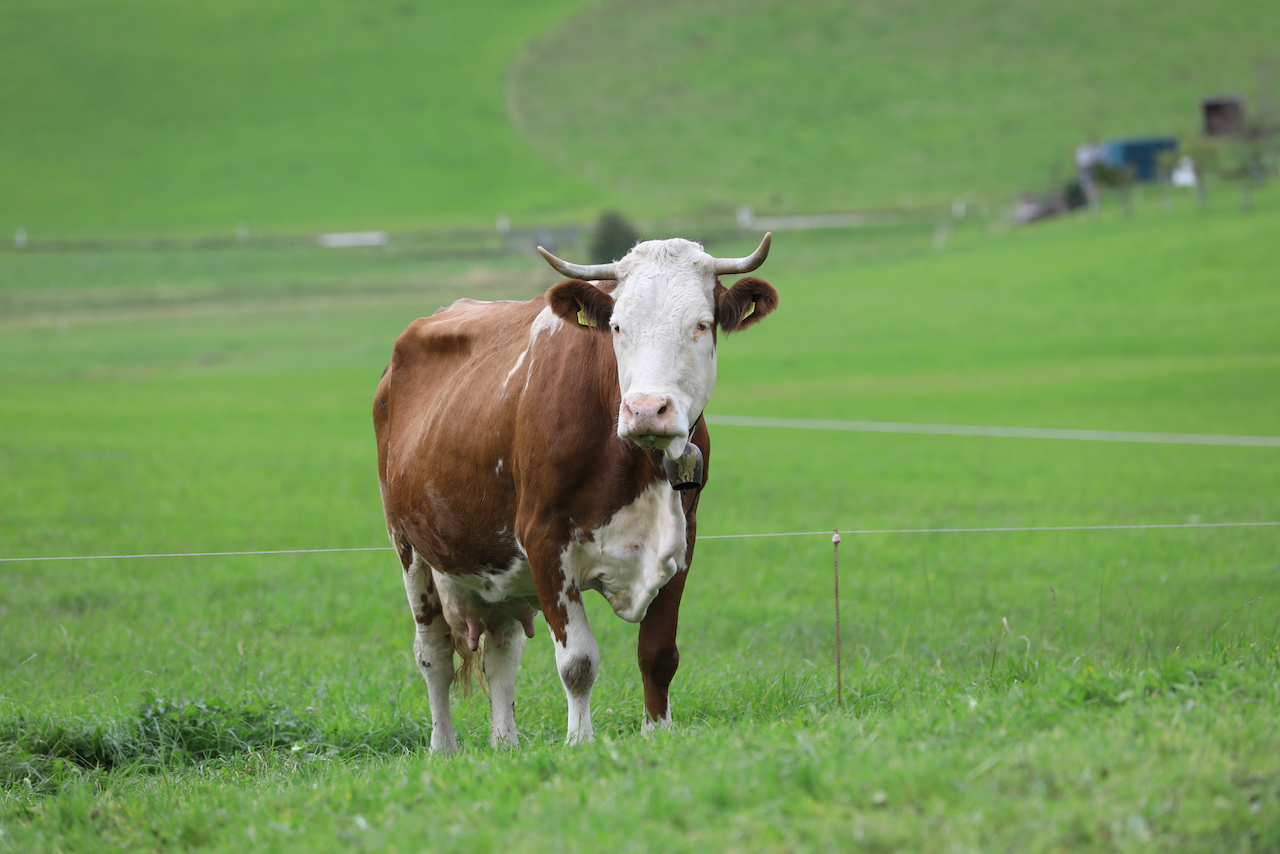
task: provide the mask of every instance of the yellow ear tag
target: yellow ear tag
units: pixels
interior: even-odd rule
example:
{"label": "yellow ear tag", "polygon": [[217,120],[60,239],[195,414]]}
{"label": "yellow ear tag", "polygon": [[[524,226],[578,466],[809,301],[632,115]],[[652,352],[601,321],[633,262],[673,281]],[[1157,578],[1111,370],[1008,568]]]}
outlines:
{"label": "yellow ear tag", "polygon": [[577,318],[580,325],[588,327],[597,328],[598,324],[591,318],[586,315],[585,308],[580,308]]}
{"label": "yellow ear tag", "polygon": [[743,322],[748,317],[754,313],[756,304],[753,300],[749,305],[742,318]]}

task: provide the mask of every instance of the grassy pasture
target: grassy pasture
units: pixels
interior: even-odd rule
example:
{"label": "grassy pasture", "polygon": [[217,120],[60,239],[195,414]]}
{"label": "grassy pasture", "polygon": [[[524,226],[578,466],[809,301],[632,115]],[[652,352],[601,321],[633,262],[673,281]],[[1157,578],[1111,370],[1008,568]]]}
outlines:
{"label": "grassy pasture", "polygon": [[[684,663],[673,690],[677,732],[642,739],[633,629],[590,600],[603,663],[594,703],[599,741],[586,749],[563,749],[564,708],[543,626],[529,645],[518,691],[519,753],[490,752],[484,696],[455,701],[463,754],[449,762],[428,758],[427,694],[410,661],[411,624],[390,552],[0,564],[0,847],[15,851],[476,850],[521,843],[535,849],[930,850],[1273,850],[1280,845],[1280,530],[1263,528],[847,537],[842,548],[845,708],[835,707],[829,537],[701,541],[680,629]],[[0,557],[381,546],[369,400],[395,335],[409,320],[459,296],[529,297],[555,279],[529,258],[474,265],[304,249],[112,256],[0,255]],[[1280,207],[1269,192],[1248,217],[1222,197],[1203,215],[1188,201],[1010,231],[961,225],[939,252],[931,229],[780,234],[764,274],[782,290],[783,308],[759,328],[723,341],[715,413],[1190,432],[1280,435],[1280,300],[1273,243]],[[1280,467],[1273,449],[798,432],[717,427],[702,535],[862,528],[1280,520]]]}

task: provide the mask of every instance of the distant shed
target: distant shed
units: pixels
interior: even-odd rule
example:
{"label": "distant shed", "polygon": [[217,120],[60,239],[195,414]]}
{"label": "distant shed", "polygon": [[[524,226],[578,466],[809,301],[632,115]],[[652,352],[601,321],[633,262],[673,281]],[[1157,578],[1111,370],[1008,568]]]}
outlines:
{"label": "distant shed", "polygon": [[1244,105],[1243,99],[1233,96],[1204,97],[1201,102],[1203,121],[1203,131],[1206,136],[1231,136],[1241,134],[1245,128]]}
{"label": "distant shed", "polygon": [[1144,138],[1107,141],[1102,146],[1102,160],[1106,165],[1116,169],[1132,171],[1134,180],[1148,182],[1157,180],[1159,176],[1158,157],[1163,151],[1177,151],[1179,141],[1170,137],[1152,137]]}

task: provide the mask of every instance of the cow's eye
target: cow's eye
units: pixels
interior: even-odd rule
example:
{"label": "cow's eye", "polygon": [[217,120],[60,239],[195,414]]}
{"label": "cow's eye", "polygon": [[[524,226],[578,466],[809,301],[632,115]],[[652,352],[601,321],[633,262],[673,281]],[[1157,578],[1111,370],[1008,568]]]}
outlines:
{"label": "cow's eye", "polygon": [[612,324],[611,329],[612,327],[612,332],[616,335],[621,333],[620,325],[616,324]]}
{"label": "cow's eye", "polygon": [[708,331],[711,327],[710,323],[706,321],[702,321],[697,324],[696,329],[700,332],[704,332]]}

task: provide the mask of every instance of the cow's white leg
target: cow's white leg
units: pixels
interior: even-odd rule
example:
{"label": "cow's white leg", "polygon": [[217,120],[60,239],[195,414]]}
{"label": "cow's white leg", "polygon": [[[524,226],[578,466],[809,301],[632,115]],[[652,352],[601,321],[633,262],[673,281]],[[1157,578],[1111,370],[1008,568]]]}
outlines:
{"label": "cow's white leg", "polygon": [[431,752],[454,753],[458,749],[452,721],[449,692],[455,675],[454,646],[451,631],[443,615],[440,600],[433,582],[431,569],[417,554],[404,574],[405,589],[416,623],[416,634],[414,644],[415,661],[427,684],[432,719]]}
{"label": "cow's white leg", "polygon": [[484,669],[489,689],[492,716],[491,745],[495,747],[518,745],[518,739],[514,715],[514,693],[518,667],[526,640],[520,621],[512,620],[501,629],[502,645],[498,647],[495,633],[491,630],[485,644]]}
{"label": "cow's white leg", "polygon": [[564,643],[552,633],[557,667],[566,694],[568,709],[567,745],[593,742],[590,700],[593,685],[598,672],[599,656],[597,644],[588,624],[584,608],[576,588],[572,588],[564,604],[566,615]]}

